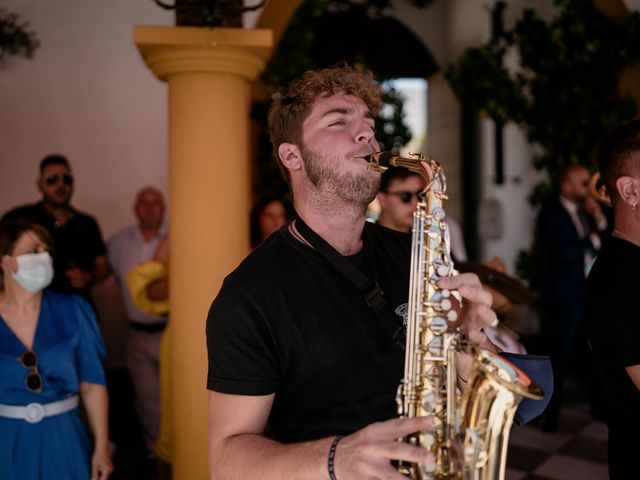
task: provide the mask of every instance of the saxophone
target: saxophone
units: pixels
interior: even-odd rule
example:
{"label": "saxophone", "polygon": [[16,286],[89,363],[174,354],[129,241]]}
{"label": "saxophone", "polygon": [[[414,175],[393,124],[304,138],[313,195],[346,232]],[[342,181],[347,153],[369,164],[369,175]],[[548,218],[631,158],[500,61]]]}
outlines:
{"label": "saxophone", "polygon": [[[406,168],[420,174],[428,184],[421,194],[414,214],[404,377],[398,388],[397,401],[399,415],[405,417],[432,416],[434,428],[410,435],[400,440],[433,451],[433,464],[399,463],[400,472],[412,479],[503,480],[505,473],[508,441],[513,418],[519,403],[524,397],[542,399],[542,391],[520,369],[496,354],[468,345],[458,323],[458,314],[454,304],[462,301],[459,292],[439,288],[437,283],[440,278],[457,274],[449,252],[449,239],[443,203],[446,198],[446,179],[440,164],[431,157],[412,154],[412,159],[394,156],[386,152],[378,152],[367,157],[369,169],[383,172],[390,166]],[[456,374],[456,363],[462,353],[472,357],[471,373],[466,381]],[[461,393],[457,383],[466,388]]]}

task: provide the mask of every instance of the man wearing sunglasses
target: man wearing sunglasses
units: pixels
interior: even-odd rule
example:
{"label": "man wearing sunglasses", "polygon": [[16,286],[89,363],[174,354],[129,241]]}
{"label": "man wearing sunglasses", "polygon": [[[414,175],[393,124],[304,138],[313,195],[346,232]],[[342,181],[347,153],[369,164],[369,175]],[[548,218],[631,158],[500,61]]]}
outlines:
{"label": "man wearing sunglasses", "polygon": [[413,217],[413,213],[416,209],[418,201],[418,194],[425,188],[426,184],[424,180],[418,175],[406,169],[400,168],[391,168],[381,176],[381,181],[380,190],[376,197],[379,203],[381,209],[377,224],[391,229],[406,232],[410,232],[412,227]]}
{"label": "man wearing sunglasses", "polygon": [[[407,233],[411,232],[413,221],[413,214],[417,207],[419,193],[426,187],[426,183],[421,176],[407,169],[391,167],[381,175],[380,190],[376,197],[380,206],[380,213],[377,220],[378,224],[384,227]],[[452,218],[447,218],[450,231],[451,251],[454,261],[467,261],[467,255],[460,226]]]}
{"label": "man wearing sunglasses", "polygon": [[72,207],[70,203],[73,192],[74,180],[68,160],[62,155],[48,155],[40,162],[40,173],[36,182],[38,189],[42,194],[42,199],[37,203],[14,208],[5,214],[1,220],[25,219],[43,225],[50,233],[54,242],[54,266],[55,274],[51,287],[60,291],[80,294],[90,300],[90,290],[92,285],[106,277],[109,272],[105,246],[97,223],[94,218],[78,211]]}

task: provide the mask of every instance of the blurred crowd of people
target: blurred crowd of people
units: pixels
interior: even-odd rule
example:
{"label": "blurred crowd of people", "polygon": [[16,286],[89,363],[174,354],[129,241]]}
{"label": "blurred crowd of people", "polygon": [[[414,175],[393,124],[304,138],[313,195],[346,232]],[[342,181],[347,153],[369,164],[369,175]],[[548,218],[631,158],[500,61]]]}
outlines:
{"label": "blurred crowd of people", "polygon": [[[92,296],[92,288],[112,274],[119,285],[126,321],[126,333],[122,335],[126,368],[132,385],[135,411],[141,427],[147,458],[141,460],[144,478],[170,478],[171,440],[169,405],[168,343],[165,332],[169,316],[168,285],[169,245],[164,196],[157,187],[144,187],[136,195],[133,208],[137,222],[120,230],[104,243],[97,219],[71,206],[75,180],[69,161],[63,155],[46,156],[40,163],[37,186],[43,197],[35,203],[10,209],[0,219],[0,255],[2,259],[2,287],[0,291],[0,364],[4,373],[0,385],[0,479],[78,478],[107,479],[113,470],[112,456],[119,446],[109,439],[107,376],[103,367],[106,353]],[[250,214],[251,235],[250,243],[253,248],[286,223],[291,213],[285,201],[274,197],[257,200]]]}

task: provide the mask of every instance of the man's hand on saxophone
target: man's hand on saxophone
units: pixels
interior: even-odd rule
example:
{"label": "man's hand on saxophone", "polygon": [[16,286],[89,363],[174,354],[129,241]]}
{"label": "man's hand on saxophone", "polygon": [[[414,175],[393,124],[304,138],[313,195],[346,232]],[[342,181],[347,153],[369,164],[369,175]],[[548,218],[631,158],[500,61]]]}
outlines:
{"label": "man's hand on saxophone", "polygon": [[477,275],[472,273],[464,273],[462,274],[443,278],[437,283],[441,288],[445,288],[449,290],[458,290],[462,298],[467,301],[458,307],[461,314],[459,326],[465,334],[468,342],[471,346],[478,346],[495,352],[499,350],[488,338],[482,329],[492,325],[496,318],[496,313],[491,309],[492,299],[492,294],[483,288]]}
{"label": "man's hand on saxophone", "polygon": [[[462,305],[457,305],[460,312],[458,327],[463,331],[470,346],[476,346],[494,352],[499,351],[498,347],[492,343],[484,332],[484,328],[493,324],[496,318],[496,313],[491,309],[492,295],[483,288],[477,275],[469,273],[442,278],[438,283],[439,287],[458,291],[464,301]],[[472,365],[472,356],[465,353],[459,353],[456,358],[457,375],[459,380],[459,385],[462,389],[470,373]]]}
{"label": "man's hand on saxophone", "polygon": [[391,463],[392,460],[414,463],[428,464],[434,462],[434,455],[424,448],[397,441],[398,439],[416,432],[433,428],[433,421],[431,417],[415,417],[413,418],[398,418],[382,422],[374,423],[342,439],[336,456],[334,469],[336,478],[342,480],[380,479],[391,480],[407,480]]}

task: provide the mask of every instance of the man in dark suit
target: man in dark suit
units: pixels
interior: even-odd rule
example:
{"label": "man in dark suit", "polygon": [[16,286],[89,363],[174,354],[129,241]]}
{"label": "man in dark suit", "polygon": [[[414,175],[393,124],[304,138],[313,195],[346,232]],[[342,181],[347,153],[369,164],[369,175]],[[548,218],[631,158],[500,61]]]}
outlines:
{"label": "man in dark suit", "polygon": [[562,403],[562,388],[574,348],[581,352],[586,350],[576,339],[582,335],[582,320],[586,276],[600,246],[600,234],[607,229],[607,221],[598,204],[588,193],[589,170],[579,165],[569,165],[560,175],[560,195],[541,209],[537,223],[537,234],[544,262],[544,275],[542,289],[543,319],[543,332],[552,362],[554,374],[554,395],[542,419],[541,428],[546,431],[556,431],[558,413]]}

